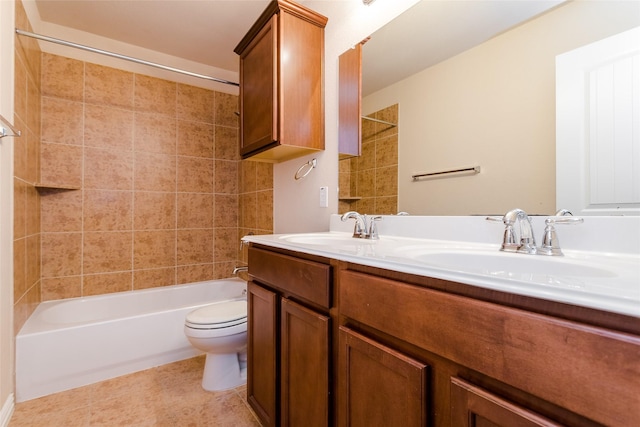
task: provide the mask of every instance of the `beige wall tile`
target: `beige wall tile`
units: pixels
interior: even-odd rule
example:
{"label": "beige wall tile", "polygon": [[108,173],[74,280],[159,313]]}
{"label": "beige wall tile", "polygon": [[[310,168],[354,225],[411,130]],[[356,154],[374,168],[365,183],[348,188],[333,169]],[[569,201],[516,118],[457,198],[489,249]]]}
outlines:
{"label": "beige wall tile", "polygon": [[40,181],[40,159],[41,143],[36,133],[27,130],[25,137],[26,147],[26,162],[24,172],[24,178],[29,182],[34,183]]}
{"label": "beige wall tile", "polygon": [[172,192],[176,191],[176,157],[172,155],[141,152],[135,152],[135,182],[134,186],[136,191],[157,191]]}
{"label": "beige wall tile", "polygon": [[245,160],[240,162],[240,187],[239,189],[241,193],[253,192],[256,191],[256,172],[257,162]]}
{"label": "beige wall tile", "polygon": [[220,195],[216,194],[214,204],[214,227],[238,227],[239,211],[239,198],[235,195]]}
{"label": "beige wall tile", "polygon": [[98,147],[131,151],[133,148],[133,130],[134,116],[133,111],[101,105],[97,105],[85,104],[84,111],[84,146]]}
{"label": "beige wall tile", "polygon": [[176,230],[154,230],[152,231],[135,231],[134,236],[134,269],[145,269],[165,267],[171,267],[176,265]]}
{"label": "beige wall tile", "polygon": [[83,198],[82,191],[71,191],[49,190],[42,193],[41,199],[41,226],[42,232],[63,232],[82,231]]}
{"label": "beige wall tile", "polygon": [[256,163],[256,191],[260,191],[269,189],[273,189],[273,164],[267,163]]}
{"label": "beige wall tile", "polygon": [[229,261],[232,262],[238,258],[239,254],[239,241],[237,238],[237,228],[215,228],[215,242],[214,259],[216,263]]}
{"label": "beige wall tile", "polygon": [[40,178],[43,183],[57,185],[81,188],[82,184],[82,147],[71,145],[54,144],[44,143],[41,146],[41,167]]}
{"label": "beige wall tile", "polygon": [[239,125],[239,116],[235,113],[239,111],[238,100],[238,96],[217,92],[215,94],[215,119],[214,123],[217,125],[224,126],[237,129]]}
{"label": "beige wall tile", "polygon": [[178,135],[177,154],[179,155],[208,158],[213,158],[214,152],[214,142],[213,125],[209,124],[179,120],[177,122]]}
{"label": "beige wall tile", "polygon": [[22,297],[28,290],[27,275],[27,238],[22,238],[13,241],[13,247],[14,254],[13,261],[13,277],[14,283],[13,292],[14,301],[16,301]]}
{"label": "beige wall tile", "polygon": [[238,194],[238,166],[239,162],[222,160],[215,160],[215,172],[214,189],[215,193],[232,194]]}
{"label": "beige wall tile", "polygon": [[14,239],[18,239],[23,238],[26,234],[26,224],[27,220],[26,213],[26,199],[27,183],[20,179],[14,177],[14,218],[13,227]]}
{"label": "beige wall tile", "polygon": [[116,292],[128,291],[132,290],[132,272],[124,272],[100,274],[89,274],[83,276],[83,295],[98,295]]}
{"label": "beige wall tile", "polygon": [[129,191],[97,190],[85,190],[83,203],[84,231],[102,231],[133,230],[133,192]]}
{"label": "beige wall tile", "polygon": [[42,233],[42,274],[43,278],[80,275],[82,272],[82,233]]}
{"label": "beige wall tile", "polygon": [[132,269],[132,252],[133,248],[132,241],[132,231],[117,232],[85,232],[83,235],[83,274],[114,272],[118,272],[127,271]]}
{"label": "beige wall tile", "polygon": [[23,61],[17,50],[14,59],[15,57],[14,74],[14,114],[18,115],[22,120],[26,121],[27,115],[27,86],[28,72],[26,64]]}
{"label": "beige wall tile", "polygon": [[376,193],[376,197],[397,195],[398,191],[398,180],[397,182],[398,170],[397,165],[381,168],[376,169]]}
{"label": "beige wall tile", "polygon": [[133,107],[134,79],[134,73],[89,63],[85,63],[85,99],[87,103],[103,104],[130,109]]}
{"label": "beige wall tile", "polygon": [[42,301],[79,297],[82,296],[82,276],[68,276],[66,277],[60,277],[46,278],[42,279]]}
{"label": "beige wall tile", "polygon": [[136,191],[134,195],[134,208],[133,225],[135,230],[172,229],[176,228],[176,197],[175,193],[163,192],[148,192]]}
{"label": "beige wall tile", "polygon": [[215,132],[215,157],[219,159],[232,160],[240,160],[239,147],[239,138],[238,129],[220,126],[216,125],[214,130]]}
{"label": "beige wall tile", "polygon": [[30,287],[40,280],[41,272],[40,270],[41,266],[40,260],[41,250],[41,237],[39,233],[31,235],[26,238],[26,284]]}
{"label": "beige wall tile", "polygon": [[134,78],[134,107],[137,111],[155,113],[175,117],[176,113],[176,83],[152,77],[136,74]]}
{"label": "beige wall tile", "polygon": [[249,193],[245,193],[240,196],[241,212],[241,216],[239,219],[239,226],[246,228],[256,228],[257,224],[257,197],[255,192],[251,192]]}
{"label": "beige wall tile", "polygon": [[141,270],[134,270],[133,275],[133,290],[145,289],[164,286],[176,285],[176,267],[169,267],[167,268],[160,268]]}
{"label": "beige wall tile", "polygon": [[177,265],[205,264],[213,262],[213,229],[187,229],[177,231]]}
{"label": "beige wall tile", "polygon": [[133,153],[114,149],[109,149],[93,147],[86,147],[84,151],[84,189],[91,189],[131,190],[133,183]]}
{"label": "beige wall tile", "polygon": [[177,284],[185,284],[214,279],[214,263],[208,263],[206,264],[186,265],[177,267]]}
{"label": "beige wall tile", "polygon": [[176,110],[178,119],[213,124],[213,106],[214,94],[212,91],[196,87],[183,84],[177,84],[177,101]]}
{"label": "beige wall tile", "polygon": [[197,158],[193,157],[177,156],[177,190],[180,192],[190,192],[213,193],[214,162],[210,159]]}
{"label": "beige wall tile", "polygon": [[212,229],[214,225],[213,217],[214,211],[214,195],[209,193],[177,193],[177,210],[178,214],[177,221],[177,229],[197,228],[202,229]]}
{"label": "beige wall tile", "polygon": [[42,141],[62,144],[83,145],[83,104],[79,102],[75,102],[63,99],[48,97],[43,97],[42,102]]}
{"label": "beige wall tile", "polygon": [[51,54],[46,53],[42,55],[42,68],[47,71],[43,74],[42,83],[42,94],[45,96],[53,96],[70,100],[78,101],[82,101],[84,96],[84,63],[80,61]]}
{"label": "beige wall tile", "polygon": [[273,190],[264,190],[266,191],[261,191],[256,194],[257,198],[256,202],[257,206],[256,205],[257,210],[256,227],[267,232],[271,232],[273,229]]}
{"label": "beige wall tile", "polygon": [[169,155],[176,155],[176,120],[168,117],[155,114],[135,113],[135,151],[140,152],[153,153],[157,153]]}

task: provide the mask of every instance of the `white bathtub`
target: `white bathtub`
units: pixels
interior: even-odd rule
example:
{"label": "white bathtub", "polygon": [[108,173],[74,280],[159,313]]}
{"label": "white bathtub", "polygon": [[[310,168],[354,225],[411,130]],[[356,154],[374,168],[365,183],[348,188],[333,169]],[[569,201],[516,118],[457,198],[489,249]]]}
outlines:
{"label": "white bathtub", "polygon": [[16,401],[20,402],[195,356],[201,353],[190,345],[183,332],[185,316],[189,311],[215,301],[245,298],[246,282],[238,278],[226,279],[81,298],[43,302],[35,310],[16,337]]}

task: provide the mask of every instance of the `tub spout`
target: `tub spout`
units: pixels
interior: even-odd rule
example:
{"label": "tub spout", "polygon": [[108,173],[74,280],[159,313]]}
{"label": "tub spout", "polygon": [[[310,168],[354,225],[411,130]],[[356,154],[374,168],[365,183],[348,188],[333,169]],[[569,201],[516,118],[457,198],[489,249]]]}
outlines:
{"label": "tub spout", "polygon": [[248,271],[248,266],[238,266],[234,268],[232,273],[233,275],[237,275],[240,272],[244,271]]}

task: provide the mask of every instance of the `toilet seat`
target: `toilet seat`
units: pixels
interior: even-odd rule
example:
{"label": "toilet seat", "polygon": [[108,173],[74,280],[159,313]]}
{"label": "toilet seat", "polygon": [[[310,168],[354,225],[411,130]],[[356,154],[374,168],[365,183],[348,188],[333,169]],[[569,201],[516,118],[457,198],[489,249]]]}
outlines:
{"label": "toilet seat", "polygon": [[185,326],[194,329],[221,329],[230,328],[247,323],[247,300],[236,300],[234,301],[227,301],[211,304],[192,311],[186,315]]}

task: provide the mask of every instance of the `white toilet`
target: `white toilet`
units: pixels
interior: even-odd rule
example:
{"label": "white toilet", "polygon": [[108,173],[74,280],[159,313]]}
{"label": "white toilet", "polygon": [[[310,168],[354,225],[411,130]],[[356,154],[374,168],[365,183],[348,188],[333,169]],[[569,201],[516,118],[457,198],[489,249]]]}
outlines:
{"label": "white toilet", "polygon": [[247,309],[247,300],[235,300],[215,303],[197,309],[187,314],[185,321],[185,334],[192,345],[198,349],[206,352],[206,359],[202,383],[204,389],[210,391],[218,391],[236,387],[246,382]]}

